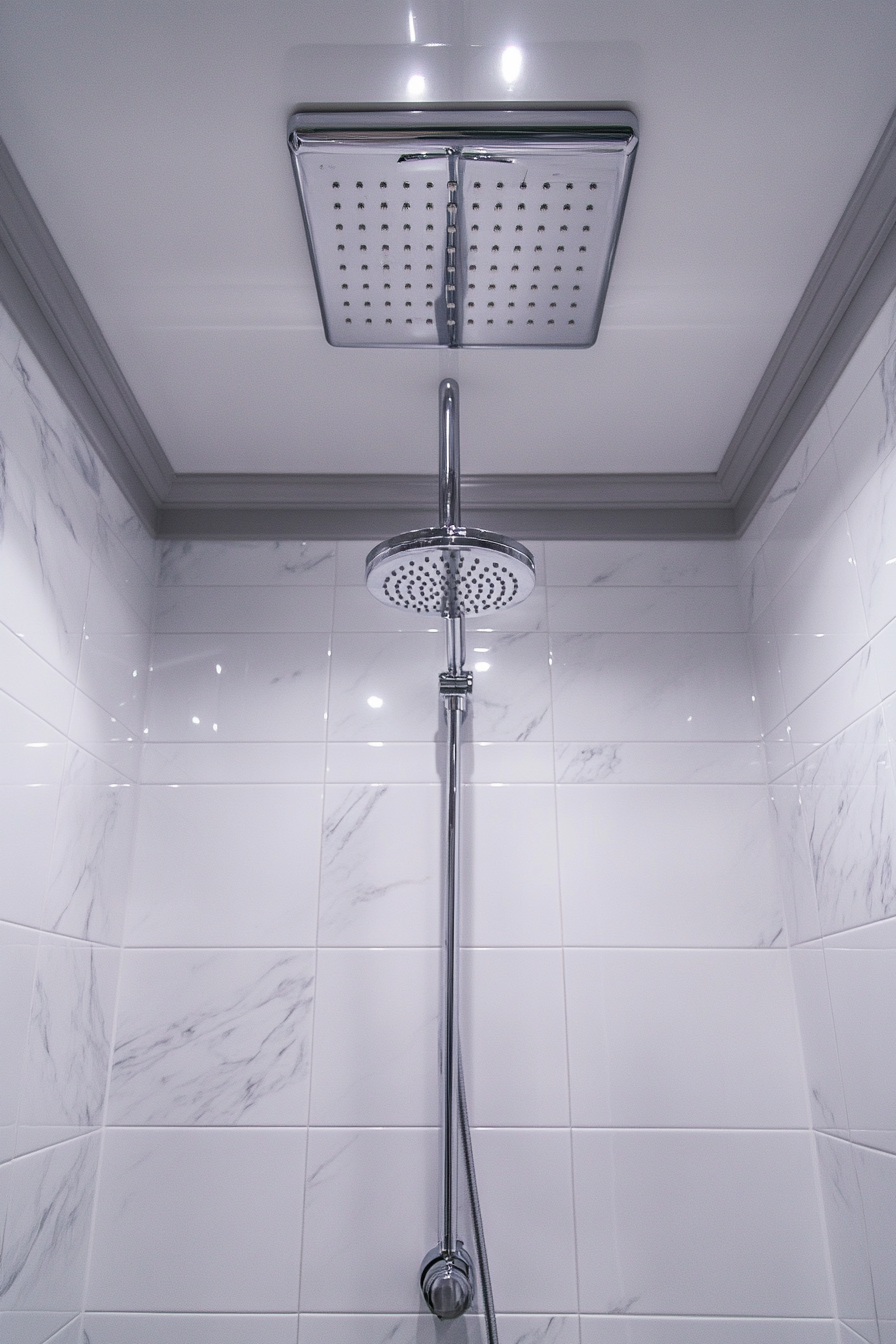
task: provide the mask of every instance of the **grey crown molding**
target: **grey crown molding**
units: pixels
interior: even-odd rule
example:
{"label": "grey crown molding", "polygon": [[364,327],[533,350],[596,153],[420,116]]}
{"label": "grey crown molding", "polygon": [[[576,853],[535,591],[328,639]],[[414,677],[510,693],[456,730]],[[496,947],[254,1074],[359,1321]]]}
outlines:
{"label": "grey crown molding", "polygon": [[[819,262],[716,473],[488,475],[462,478],[464,521],[526,538],[645,538],[732,537],[743,532],[816,415],[896,283],[896,117],[894,113]],[[4,144],[0,140],[0,299],[134,508],[158,536],[177,538],[368,538],[412,528],[436,505],[436,476],[372,474],[175,474]]]}

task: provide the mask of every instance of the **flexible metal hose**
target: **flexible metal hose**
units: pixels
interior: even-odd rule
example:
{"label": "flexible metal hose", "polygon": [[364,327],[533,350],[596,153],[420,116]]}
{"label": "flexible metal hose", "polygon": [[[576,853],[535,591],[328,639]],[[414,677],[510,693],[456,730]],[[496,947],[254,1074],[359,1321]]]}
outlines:
{"label": "flexible metal hose", "polygon": [[476,1180],[466,1096],[461,1051],[458,1043],[458,1096],[461,1140],[464,1158],[476,1253],[479,1269],[486,1326],[487,1344],[499,1344],[491,1281]]}

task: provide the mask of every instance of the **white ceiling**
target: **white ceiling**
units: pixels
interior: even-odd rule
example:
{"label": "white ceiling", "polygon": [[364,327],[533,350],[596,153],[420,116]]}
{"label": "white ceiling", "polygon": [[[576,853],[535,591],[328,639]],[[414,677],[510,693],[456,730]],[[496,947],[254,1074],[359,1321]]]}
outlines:
{"label": "white ceiling", "polygon": [[[715,469],[896,103],[896,5],[886,0],[603,0],[163,0],[7,0],[0,11],[0,132],[176,471],[425,472],[435,469],[435,386],[448,373],[461,380],[465,472],[707,471]],[[424,74],[429,95],[442,101],[499,99],[622,101],[640,116],[641,144],[601,333],[588,351],[338,351],[325,344],[285,139],[286,115],[300,102],[388,101],[401,97],[410,74]],[[509,43],[523,48],[523,76],[512,91],[500,84],[500,53]],[[417,45],[409,43],[408,8],[414,11]]]}

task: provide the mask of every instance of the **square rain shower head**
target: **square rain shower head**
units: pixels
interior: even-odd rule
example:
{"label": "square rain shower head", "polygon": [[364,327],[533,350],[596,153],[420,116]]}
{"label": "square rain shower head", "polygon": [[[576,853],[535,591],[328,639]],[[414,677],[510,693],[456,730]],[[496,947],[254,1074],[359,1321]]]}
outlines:
{"label": "square rain shower head", "polygon": [[500,107],[476,109],[313,109],[296,112],[289,120],[288,135],[327,341],[339,347],[589,347],[596,339],[638,141],[636,118],[626,110]]}

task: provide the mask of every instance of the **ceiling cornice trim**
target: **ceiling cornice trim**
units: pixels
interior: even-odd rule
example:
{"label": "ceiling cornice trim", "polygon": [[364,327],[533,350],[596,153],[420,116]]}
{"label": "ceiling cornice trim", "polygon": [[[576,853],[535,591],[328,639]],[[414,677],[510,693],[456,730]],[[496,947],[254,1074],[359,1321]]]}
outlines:
{"label": "ceiling cornice trim", "polygon": [[[223,474],[179,474],[160,512],[159,532],[168,537],[294,536],[364,538],[411,529],[436,511],[438,491],[436,475],[360,474]],[[536,474],[463,476],[460,489],[465,523],[535,539],[586,538],[605,536],[666,537],[734,536],[734,512],[721,495],[715,473],[621,474]]]}
{"label": "ceiling cornice trim", "polygon": [[[716,473],[482,475],[463,478],[464,520],[533,538],[662,537],[735,536],[744,530],[819,410],[896,283],[896,113],[884,133],[792,317]],[[422,513],[435,507],[433,476],[325,474],[176,473],[156,438],[5,146],[0,140],[0,299],[137,512],[159,536],[275,537],[290,536],[365,538],[418,525]]]}
{"label": "ceiling cornice trim", "polygon": [[[682,503],[668,506],[552,507],[483,509],[464,507],[463,520],[467,526],[485,528],[529,540],[652,539],[734,538],[734,512],[730,506],[694,507]],[[356,508],[248,505],[162,509],[159,521],[159,536],[174,539],[374,539],[411,530],[434,512],[430,498],[427,509],[375,506]]]}
{"label": "ceiling cornice trim", "polygon": [[723,493],[735,506],[738,531],[742,533],[819,411],[883,304],[896,287],[896,116],[894,112],[813,274],[749,404],[720,465],[718,476]]}
{"label": "ceiling cornice trim", "polygon": [[6,147],[0,139],[0,299],[62,397],[94,445],[100,457],[144,521],[154,528],[156,509],[172,483],[175,474]]}

